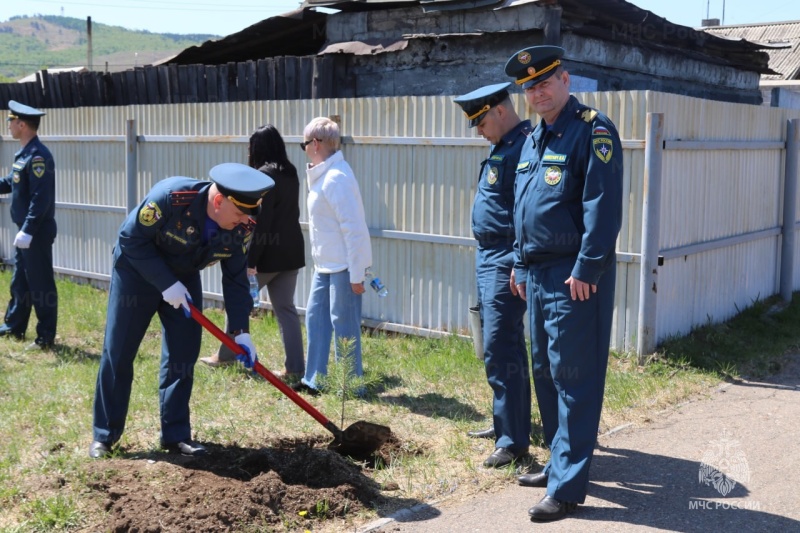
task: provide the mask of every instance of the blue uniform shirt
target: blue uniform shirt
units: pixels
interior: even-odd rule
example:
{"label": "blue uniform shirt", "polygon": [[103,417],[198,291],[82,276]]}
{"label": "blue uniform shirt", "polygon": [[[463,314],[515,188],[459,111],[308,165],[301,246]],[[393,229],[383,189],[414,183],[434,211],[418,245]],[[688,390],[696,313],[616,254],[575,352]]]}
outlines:
{"label": "blue uniform shirt", "polygon": [[489,157],[482,162],[478,185],[472,211],[472,228],[474,237],[484,247],[500,245],[512,245],[514,241],[513,213],[515,173],[523,145],[532,128],[529,120],[524,120],[504,135],[499,143],[491,148]]}
{"label": "blue uniform shirt", "polygon": [[122,225],[114,252],[116,260],[123,256],[141,276],[154,285],[159,291],[163,291],[184,276],[193,274],[217,262],[221,264],[223,293],[229,321],[229,330],[233,331],[247,328],[252,305],[246,273],[247,249],[251,234],[252,225],[244,226],[240,225],[231,230],[220,229],[204,243],[203,237],[207,219],[208,189],[212,183],[185,177],[173,177],[158,182],[137,208],[128,215]]}
{"label": "blue uniform shirt", "polygon": [[54,161],[50,152],[41,142],[36,135],[15,154],[15,161],[10,174],[4,178],[0,179],[0,194],[12,193],[11,204],[11,217],[13,222],[19,226],[21,231],[34,236],[45,221],[54,219],[55,211],[55,174]]}
{"label": "blue uniform shirt", "polygon": [[621,143],[614,124],[602,113],[580,104],[573,95],[569,100],[550,129],[541,121],[524,145],[517,169],[514,218],[516,235],[515,250],[515,267],[517,280],[525,280],[526,265],[548,262],[571,256],[578,256],[571,274],[574,278],[595,285],[603,272],[615,257],[616,240],[621,227],[623,158]]}

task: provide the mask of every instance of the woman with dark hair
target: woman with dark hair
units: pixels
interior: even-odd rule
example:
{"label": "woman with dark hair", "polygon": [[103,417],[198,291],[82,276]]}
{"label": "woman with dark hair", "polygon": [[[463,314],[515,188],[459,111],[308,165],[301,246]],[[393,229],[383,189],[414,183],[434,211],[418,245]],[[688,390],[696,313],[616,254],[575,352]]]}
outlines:
{"label": "woman with dark hair", "polygon": [[[248,258],[248,274],[256,274],[260,289],[266,285],[272,307],[277,319],[285,351],[285,370],[277,373],[279,377],[299,379],[305,372],[305,365],[300,321],[293,301],[299,269],[305,266],[304,241],[299,221],[299,180],[296,168],[288,159],[283,138],[274,125],[268,124],[257,129],[250,136],[248,165],[272,177],[276,186],[264,197],[251,240]],[[221,345],[217,353],[201,360],[210,366],[218,366],[233,363],[236,357],[226,346]]]}

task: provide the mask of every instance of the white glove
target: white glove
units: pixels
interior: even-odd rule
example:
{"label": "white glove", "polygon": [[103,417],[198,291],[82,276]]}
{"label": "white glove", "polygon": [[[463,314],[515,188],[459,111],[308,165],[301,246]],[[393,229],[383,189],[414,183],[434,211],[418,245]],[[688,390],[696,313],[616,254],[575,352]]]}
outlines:
{"label": "white glove", "polygon": [[186,312],[189,311],[187,299],[187,295],[188,291],[184,284],[178,281],[162,292],[163,299],[176,309],[183,307]]}
{"label": "white glove", "polygon": [[256,349],[252,341],[249,333],[241,333],[234,338],[234,341],[243,348],[246,354],[238,354],[237,359],[247,368],[252,368],[254,364],[257,360]]}
{"label": "white glove", "polygon": [[17,247],[21,249],[26,249],[30,247],[32,236],[20,230],[16,235],[13,244],[13,246]]}

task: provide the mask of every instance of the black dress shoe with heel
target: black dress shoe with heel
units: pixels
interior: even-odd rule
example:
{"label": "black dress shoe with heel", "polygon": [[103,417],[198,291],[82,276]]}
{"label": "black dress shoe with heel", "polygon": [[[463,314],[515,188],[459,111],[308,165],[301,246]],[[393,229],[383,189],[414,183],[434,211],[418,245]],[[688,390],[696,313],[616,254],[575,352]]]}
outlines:
{"label": "black dress shoe with heel", "polygon": [[562,501],[547,495],[538,503],[529,509],[528,513],[532,521],[553,521],[563,518],[569,512],[574,511],[577,507],[577,503]]}
{"label": "black dress shoe with heel", "polygon": [[500,468],[506,466],[528,454],[528,449],[526,448],[518,452],[515,452],[507,448],[500,447],[495,449],[495,450],[483,463],[484,467],[491,468]]}
{"label": "black dress shoe with heel", "polygon": [[110,455],[111,453],[112,444],[107,443],[98,441],[93,441],[90,446],[89,451],[89,456],[94,459],[99,459],[104,458]]}
{"label": "black dress shoe with heel", "polygon": [[519,485],[527,487],[538,487],[540,488],[547,487],[548,479],[547,475],[543,472],[536,473],[529,473],[518,476],[517,479]]}
{"label": "black dress shoe with heel", "polygon": [[205,447],[198,443],[191,440],[182,441],[171,443],[162,442],[161,447],[171,453],[177,453],[186,456],[197,457],[206,455],[207,451]]}
{"label": "black dress shoe with heel", "polygon": [[467,432],[467,436],[471,438],[490,439],[495,439],[496,436],[494,428],[489,428],[484,430],[476,430]]}

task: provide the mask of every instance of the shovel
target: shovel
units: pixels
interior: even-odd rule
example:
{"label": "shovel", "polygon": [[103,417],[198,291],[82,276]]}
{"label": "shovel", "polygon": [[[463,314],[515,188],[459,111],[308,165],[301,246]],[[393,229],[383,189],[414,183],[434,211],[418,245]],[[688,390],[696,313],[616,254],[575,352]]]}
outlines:
{"label": "shovel", "polygon": [[[252,369],[263,377],[333,434],[334,438],[327,448],[343,455],[359,458],[366,458],[379,449],[391,435],[390,427],[364,421],[358,421],[350,425],[343,431],[316,409],[301,396],[256,360]],[[192,304],[188,303],[191,317],[199,323],[236,354],[245,354],[243,348],[221,330]]]}

